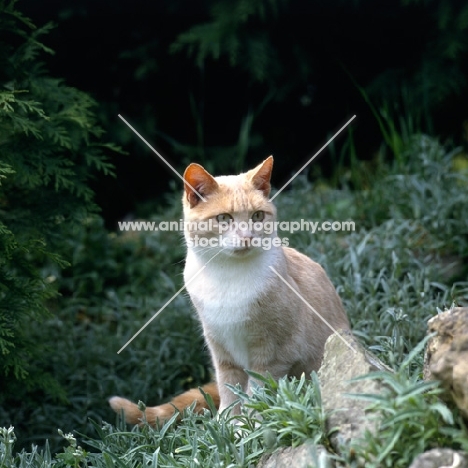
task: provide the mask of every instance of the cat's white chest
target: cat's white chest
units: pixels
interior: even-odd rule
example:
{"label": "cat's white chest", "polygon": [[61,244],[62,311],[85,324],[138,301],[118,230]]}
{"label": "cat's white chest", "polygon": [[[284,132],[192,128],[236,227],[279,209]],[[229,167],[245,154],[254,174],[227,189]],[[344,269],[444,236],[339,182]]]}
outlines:
{"label": "cat's white chest", "polygon": [[225,261],[212,262],[204,267],[189,251],[184,275],[186,283],[186,287],[196,307],[204,328],[233,358],[238,365],[244,368],[249,368],[248,332],[251,327],[259,297],[265,292],[268,287],[271,271],[269,267],[272,263],[271,255],[260,255],[255,262],[245,263]]}

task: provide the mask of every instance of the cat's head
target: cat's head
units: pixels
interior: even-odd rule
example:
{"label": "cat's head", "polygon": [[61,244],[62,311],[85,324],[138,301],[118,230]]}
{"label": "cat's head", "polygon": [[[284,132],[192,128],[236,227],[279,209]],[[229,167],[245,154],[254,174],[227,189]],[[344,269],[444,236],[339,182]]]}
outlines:
{"label": "cat's head", "polygon": [[254,255],[271,248],[271,242],[276,236],[274,225],[276,218],[276,209],[269,199],[271,174],[273,165],[273,157],[271,156],[262,163],[250,171],[238,175],[212,177],[201,165],[191,163],[184,172],[184,188],[183,203],[185,227],[185,236],[188,246],[197,252],[210,254],[220,253],[237,259]]}

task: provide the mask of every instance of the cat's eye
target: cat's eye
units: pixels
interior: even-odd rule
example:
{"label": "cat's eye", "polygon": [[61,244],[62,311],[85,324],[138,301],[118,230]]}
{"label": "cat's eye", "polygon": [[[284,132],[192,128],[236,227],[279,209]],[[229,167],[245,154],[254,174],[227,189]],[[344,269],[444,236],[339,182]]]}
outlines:
{"label": "cat's eye", "polygon": [[216,220],[219,222],[229,222],[233,220],[233,219],[231,215],[226,213],[223,213],[216,216]]}
{"label": "cat's eye", "polygon": [[265,216],[265,212],[263,211],[256,211],[252,216],[252,220],[255,222],[259,222],[264,220]]}

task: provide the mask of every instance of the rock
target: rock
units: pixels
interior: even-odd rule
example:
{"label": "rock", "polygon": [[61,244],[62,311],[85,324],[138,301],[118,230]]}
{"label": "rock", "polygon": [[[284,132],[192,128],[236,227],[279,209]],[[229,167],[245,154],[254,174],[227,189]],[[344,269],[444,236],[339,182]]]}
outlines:
{"label": "rock", "polygon": [[468,461],[465,454],[446,448],[436,448],[419,455],[414,459],[409,468],[468,468]]}
{"label": "rock", "polygon": [[348,382],[354,378],[375,371],[393,371],[371,353],[365,350],[349,330],[340,330],[339,335],[335,334],[331,335],[326,342],[322,364],[318,374],[320,382],[323,406],[326,411],[330,413],[327,423],[328,429],[335,428],[339,431],[331,436],[330,441],[335,450],[339,451],[340,445],[347,444],[351,441],[363,437],[365,430],[376,431],[375,422],[366,415],[366,407],[370,406],[368,401],[355,399],[346,395],[358,393],[375,394],[381,393],[382,385],[378,380],[364,380],[356,382]]}
{"label": "rock", "polygon": [[257,468],[331,468],[335,467],[335,463],[331,458],[324,446],[314,444],[313,442],[307,442],[295,448],[289,447],[280,448],[270,455],[264,455],[257,466]]}
{"label": "rock", "polygon": [[463,416],[468,420],[468,308],[456,308],[439,314],[428,321],[428,333],[437,333],[434,337],[430,339],[426,347],[424,363],[424,379],[429,380],[437,379],[441,381],[443,386],[448,392],[441,396],[447,400],[452,400],[459,408]]}

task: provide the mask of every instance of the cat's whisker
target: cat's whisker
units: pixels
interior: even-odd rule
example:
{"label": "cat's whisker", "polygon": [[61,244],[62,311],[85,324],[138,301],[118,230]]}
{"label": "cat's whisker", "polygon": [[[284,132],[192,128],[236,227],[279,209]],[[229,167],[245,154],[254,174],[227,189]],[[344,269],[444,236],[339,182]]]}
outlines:
{"label": "cat's whisker", "polygon": [[206,254],[210,254],[213,252],[220,253],[225,250],[227,249],[223,247],[223,248],[220,249],[219,247],[205,247],[197,246],[193,248],[194,252],[203,256]]}

